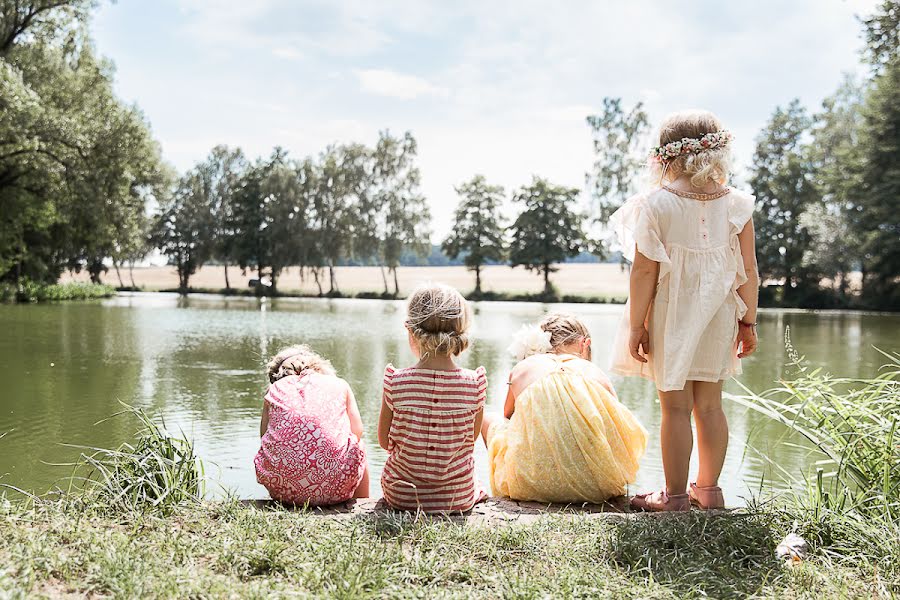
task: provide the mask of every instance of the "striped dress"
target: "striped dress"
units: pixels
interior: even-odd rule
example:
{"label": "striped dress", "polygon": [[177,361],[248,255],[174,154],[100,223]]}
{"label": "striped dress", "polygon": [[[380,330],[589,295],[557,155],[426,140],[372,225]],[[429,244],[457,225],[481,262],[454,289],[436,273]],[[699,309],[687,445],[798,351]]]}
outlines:
{"label": "striped dress", "polygon": [[388,364],[384,374],[384,401],[393,413],[388,442],[389,455],[385,464],[381,481],[385,501],[393,508],[429,512],[467,511],[486,496],[474,473],[474,430],[477,413],[484,405],[487,385],[484,367],[475,370],[461,369],[441,371],[417,368],[397,369]]}

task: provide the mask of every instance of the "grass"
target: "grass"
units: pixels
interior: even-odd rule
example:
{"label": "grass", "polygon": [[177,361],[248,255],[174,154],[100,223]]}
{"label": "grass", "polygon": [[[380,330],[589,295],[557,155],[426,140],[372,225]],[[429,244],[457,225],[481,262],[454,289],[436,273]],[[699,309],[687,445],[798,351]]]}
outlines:
{"label": "grass", "polygon": [[779,511],[797,523],[795,529],[819,550],[823,560],[835,566],[861,567],[866,572],[877,574],[873,589],[888,594],[900,594],[900,354],[883,352],[886,363],[875,377],[867,379],[851,379],[834,377],[817,369],[809,369],[791,345],[788,330],[785,343],[797,374],[792,380],[762,394],[747,393],[732,399],[777,421],[806,438],[823,457],[814,476],[802,475],[801,487],[806,491],[778,498],[770,511]]}
{"label": "grass", "polygon": [[[141,410],[125,405],[125,410],[109,418],[125,415],[133,416],[140,424],[136,444],[125,443],[115,450],[79,447],[86,451],[75,465],[69,489],[69,497],[93,508],[116,514],[128,514],[152,511],[165,515],[178,506],[197,502],[202,498],[204,486],[204,466],[196,456],[192,442],[184,436],[172,437],[163,430],[164,424],[157,424]],[[80,493],[72,494],[72,489],[78,489]]]}
{"label": "grass", "polygon": [[53,284],[43,284],[27,280],[22,280],[17,287],[9,283],[0,285],[0,302],[15,302],[28,303],[96,299],[112,297],[117,293],[114,286],[81,282],[72,282]]}
{"label": "grass", "polygon": [[116,517],[105,513],[71,511],[64,499],[32,502],[25,506],[7,504],[0,511],[0,565],[7,565],[5,577],[0,576],[0,592],[13,596],[87,594],[123,597],[268,597],[305,596],[345,598],[394,597],[614,598],[789,597],[871,597],[871,584],[851,569],[824,569],[814,561],[787,570],[772,557],[772,543],[784,525],[763,516],[693,514],[675,517],[600,520],[549,516],[533,524],[495,527],[400,515],[377,519],[338,520],[284,510],[251,508],[234,501],[183,506],[164,517],[151,513]]}

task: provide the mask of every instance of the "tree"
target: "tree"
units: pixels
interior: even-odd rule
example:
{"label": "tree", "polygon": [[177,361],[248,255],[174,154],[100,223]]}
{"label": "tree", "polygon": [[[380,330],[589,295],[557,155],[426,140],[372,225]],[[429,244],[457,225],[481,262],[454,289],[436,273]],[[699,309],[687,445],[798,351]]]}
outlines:
{"label": "tree", "polygon": [[232,149],[224,145],[218,145],[212,149],[206,160],[197,166],[198,174],[202,177],[204,190],[213,215],[215,231],[214,236],[215,246],[214,257],[223,263],[226,291],[231,289],[228,272],[229,264],[236,260],[235,253],[236,240],[235,235],[234,211],[235,199],[244,172],[248,167],[248,162],[240,148]]}
{"label": "tree", "polygon": [[189,291],[189,279],[211,257],[214,246],[214,224],[209,205],[205,201],[206,197],[202,179],[196,172],[192,171],[184,175],[180,180],[172,197],[164,201],[156,221],[153,239],[156,245],[176,268],[179,280],[179,290],[183,295]]}
{"label": "tree", "polygon": [[414,163],[417,152],[417,143],[409,131],[401,138],[394,138],[387,132],[382,132],[373,154],[374,164],[375,206],[379,207],[382,216],[380,237],[382,262],[393,275],[395,297],[399,294],[397,271],[403,251],[408,249],[420,256],[426,255],[430,249],[430,212],[425,197],[419,192],[420,174]]}
{"label": "tree", "polygon": [[587,116],[587,122],[591,129],[595,159],[592,172],[585,177],[592,191],[592,197],[596,206],[598,220],[605,222],[623,203],[634,191],[634,181],[646,159],[642,150],[643,139],[649,128],[649,121],[646,113],[643,109],[643,104],[639,102],[628,112],[623,109],[621,98],[605,97],[603,101],[603,109],[600,114]]}
{"label": "tree", "polygon": [[867,18],[862,19],[866,44],[864,55],[877,74],[900,57],[900,0],[883,0],[877,10]]}
{"label": "tree", "polygon": [[514,201],[523,205],[523,210],[518,216],[511,228],[512,236],[509,253],[512,268],[521,265],[531,271],[542,272],[544,277],[544,293],[550,295],[554,291],[549,279],[550,273],[557,270],[553,265],[581,252],[586,237],[583,228],[584,216],[574,209],[579,193],[578,189],[554,185],[543,179],[534,176],[531,185],[522,187],[516,194]]}
{"label": "tree", "polygon": [[900,305],[900,57],[884,66],[882,71],[873,81],[864,105],[861,144],[862,160],[860,201],[862,206],[859,220],[862,238],[862,250],[864,258],[864,272],[863,297],[872,306],[896,310]]}
{"label": "tree", "polygon": [[818,277],[804,262],[804,255],[812,240],[811,233],[801,220],[801,216],[808,208],[822,201],[812,179],[812,166],[803,139],[812,122],[799,101],[794,99],[786,108],[777,108],[767,125],[759,135],[751,169],[750,185],[756,197],[756,223],[759,270],[763,280],[772,279],[784,281],[782,301],[787,304],[795,303],[809,294],[812,288],[818,288]]}
{"label": "tree", "polygon": [[860,179],[861,173],[861,154],[860,139],[862,120],[863,89],[848,77],[833,95],[824,100],[822,111],[813,118],[811,142],[808,146],[813,182],[823,203],[808,206],[800,218],[800,226],[811,233],[810,245],[805,250],[803,262],[810,269],[832,279],[834,291],[843,304],[848,303],[850,275],[862,262],[860,219],[862,204]]}
{"label": "tree", "polygon": [[489,185],[483,176],[477,175],[471,180],[457,187],[456,191],[461,200],[455,212],[453,229],[442,244],[442,249],[450,258],[455,259],[463,253],[463,263],[476,274],[475,296],[482,294],[480,273],[482,265],[489,261],[502,261],[505,253],[504,230],[499,212],[504,198],[504,189],[500,186]]}

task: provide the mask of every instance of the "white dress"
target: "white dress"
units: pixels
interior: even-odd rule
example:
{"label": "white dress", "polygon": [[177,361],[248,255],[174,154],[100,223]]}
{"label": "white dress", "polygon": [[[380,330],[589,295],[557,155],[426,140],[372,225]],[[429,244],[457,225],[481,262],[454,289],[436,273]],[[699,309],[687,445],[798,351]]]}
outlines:
{"label": "white dress", "polygon": [[612,371],[621,375],[640,376],[653,380],[660,391],[684,390],[686,381],[721,381],[742,372],[736,350],[737,322],[748,310],[736,290],[747,278],[737,236],[752,216],[754,196],[736,189],[717,199],[700,201],[679,196],[659,188],[651,193],[634,195],[611,217],[626,257],[633,261],[635,247],[646,257],[660,263],[657,286],[649,317],[650,353],[648,363],[642,363],[631,357],[628,347],[630,329],[629,306],[625,311],[614,349]]}

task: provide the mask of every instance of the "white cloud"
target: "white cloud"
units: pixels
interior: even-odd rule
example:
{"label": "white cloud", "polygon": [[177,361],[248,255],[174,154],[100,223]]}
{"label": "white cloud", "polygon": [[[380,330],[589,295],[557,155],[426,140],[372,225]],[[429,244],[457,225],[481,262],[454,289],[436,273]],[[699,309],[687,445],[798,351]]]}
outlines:
{"label": "white cloud", "polygon": [[387,69],[366,69],[356,71],[360,87],[366,93],[405,100],[411,100],[423,96],[443,96],[447,94],[447,90],[433,84],[422,78],[397,72]]}
{"label": "white cloud", "polygon": [[275,57],[287,60],[297,61],[303,59],[303,53],[291,46],[281,46],[272,49],[272,53]]}

